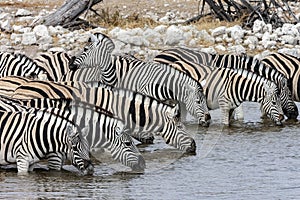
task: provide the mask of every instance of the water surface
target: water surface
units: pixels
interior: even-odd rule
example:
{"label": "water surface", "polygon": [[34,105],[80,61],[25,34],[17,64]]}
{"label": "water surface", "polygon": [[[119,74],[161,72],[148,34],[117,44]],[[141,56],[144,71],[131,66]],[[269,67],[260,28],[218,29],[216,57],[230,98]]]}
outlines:
{"label": "water surface", "polygon": [[157,136],[154,145],[138,146],[146,159],[147,168],[144,173],[134,173],[128,168],[110,159],[106,154],[94,153],[95,159],[95,174],[91,176],[81,176],[76,173],[76,169],[69,165],[65,166],[65,170],[60,172],[46,171],[40,168],[26,176],[18,176],[15,170],[0,170],[0,199],[34,199],[41,198],[102,199],[188,199],[297,199],[300,195],[300,167],[299,146],[300,142],[299,131],[299,122],[285,122],[283,127],[274,126],[271,121],[260,119],[259,105],[250,103],[245,105],[245,120],[241,122],[236,122],[229,128],[223,128],[220,123],[219,111],[212,112],[213,121],[209,128],[199,127],[193,119],[186,123],[187,129],[195,139],[197,146],[197,156],[182,156],[180,152],[167,145]]}

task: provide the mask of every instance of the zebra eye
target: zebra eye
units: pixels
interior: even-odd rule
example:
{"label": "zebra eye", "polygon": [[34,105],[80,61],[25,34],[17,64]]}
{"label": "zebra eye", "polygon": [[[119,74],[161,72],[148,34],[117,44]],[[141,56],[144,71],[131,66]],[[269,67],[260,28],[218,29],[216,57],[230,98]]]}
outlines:
{"label": "zebra eye", "polygon": [[90,48],[87,46],[86,46],[84,47],[84,51],[86,51]]}
{"label": "zebra eye", "polygon": [[127,147],[131,146],[131,142],[129,141],[125,141],[124,143]]}

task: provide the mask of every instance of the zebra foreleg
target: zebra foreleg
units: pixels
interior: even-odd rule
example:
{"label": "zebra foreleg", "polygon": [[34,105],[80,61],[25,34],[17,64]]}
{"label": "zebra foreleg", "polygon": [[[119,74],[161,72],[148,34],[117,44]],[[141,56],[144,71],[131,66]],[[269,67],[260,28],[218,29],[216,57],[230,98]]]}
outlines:
{"label": "zebra foreleg", "polygon": [[154,138],[153,134],[148,132],[133,132],[131,136],[135,139],[139,141],[143,144],[153,144]]}
{"label": "zebra foreleg", "polygon": [[225,98],[220,98],[219,101],[219,107],[221,111],[222,115],[222,124],[226,126],[229,126],[230,124],[230,110],[232,110],[229,105],[229,103],[225,100],[223,99]]}
{"label": "zebra foreleg", "polygon": [[244,120],[244,115],[242,103],[241,105],[234,109],[234,115],[237,121],[238,120]]}
{"label": "zebra foreleg", "polygon": [[23,156],[24,155],[17,155],[16,162],[17,164],[17,168],[18,174],[27,174],[29,172],[29,168],[30,164],[28,163],[30,163],[28,158]]}

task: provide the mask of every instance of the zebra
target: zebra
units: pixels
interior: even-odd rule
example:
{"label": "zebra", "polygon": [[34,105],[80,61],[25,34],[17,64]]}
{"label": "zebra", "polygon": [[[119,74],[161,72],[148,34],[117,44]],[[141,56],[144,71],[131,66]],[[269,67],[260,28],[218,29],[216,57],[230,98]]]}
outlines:
{"label": "zebra", "polygon": [[299,90],[300,81],[299,76],[300,78],[300,72],[299,68],[300,64],[300,59],[297,57],[283,53],[273,52],[262,59],[261,61],[266,65],[277,70],[283,74],[288,80],[288,85],[292,94],[293,99],[298,102],[300,101],[300,88]]}
{"label": "zebra", "polygon": [[[195,154],[196,146],[194,139],[186,133],[184,125],[180,121],[180,111],[177,104],[173,105],[158,101],[151,97],[146,96],[136,92],[117,88],[108,88],[108,86],[91,88],[84,88],[86,84],[84,82],[83,84],[71,82],[66,82],[65,84],[75,85],[79,86],[85,90],[79,90],[76,97],[71,94],[58,91],[58,92],[52,88],[61,88],[61,83],[53,83],[42,81],[31,81],[26,84],[21,86],[16,89],[11,97],[21,99],[44,98],[52,98],[56,99],[63,98],[78,99],[81,101],[95,105],[114,114],[125,122],[126,128],[135,138],[143,143],[152,143],[154,137],[149,133],[158,131],[167,143],[187,153]],[[71,86],[65,86],[68,90]],[[42,91],[39,93],[34,91]]]}
{"label": "zebra", "polygon": [[[145,167],[145,161],[134,143],[134,142],[125,129],[124,122],[115,117],[109,112],[90,104],[83,102],[70,99],[46,99],[48,98],[40,99],[13,99],[1,96],[0,100],[1,110],[8,111],[24,111],[31,112],[31,109],[36,108],[44,110],[49,110],[58,109],[55,113],[57,115],[76,122],[79,127],[88,126],[90,130],[87,136],[87,138],[90,144],[90,149],[104,148],[109,150],[114,159],[119,161],[133,170],[143,170]],[[59,168],[60,163],[58,158],[58,163],[53,162],[52,165],[54,169]]]}
{"label": "zebra", "polygon": [[163,101],[170,99],[176,100],[186,106],[187,111],[199,120],[199,124],[204,126],[208,126],[211,118],[207,108],[206,99],[203,93],[203,89],[200,83],[192,78],[186,75],[186,74],[167,65],[145,62],[138,60],[132,60],[127,61],[133,66],[130,71],[128,71],[120,81],[118,87],[119,87],[136,91]]}
{"label": "zebra", "polygon": [[63,75],[69,72],[70,71],[69,66],[69,62],[73,59],[70,55],[65,52],[56,52],[51,51],[47,52],[42,52],[37,55],[33,60],[34,63],[45,71],[46,71],[49,77],[48,80],[55,81],[59,81]]}
{"label": "zebra", "polygon": [[15,75],[16,76],[22,76],[31,78],[36,79],[46,79],[50,78],[45,70],[36,65],[32,59],[23,54],[15,54],[4,52],[0,52],[0,77],[11,76]]}
{"label": "zebra", "polygon": [[275,83],[264,78],[256,74],[243,69],[216,68],[206,80],[206,84],[204,89],[207,100],[207,104],[210,109],[215,109],[220,108],[223,116],[222,123],[225,125],[229,125],[229,120],[230,114],[234,108],[238,107],[243,101],[249,101],[261,103],[261,108],[263,113],[264,113],[275,122],[276,125],[282,125],[282,120],[284,119],[279,96],[278,97],[279,91]]}
{"label": "zebra", "polygon": [[89,128],[83,128],[79,133],[79,127],[74,124],[73,122],[46,111],[39,110],[35,110],[31,112],[13,111],[0,111],[0,127],[1,131],[0,136],[1,141],[0,152],[0,165],[7,165],[16,163],[17,167],[18,173],[26,173],[33,170],[33,164],[44,158],[52,159],[53,154],[56,154],[56,157],[60,156],[60,160],[66,158],[72,161],[72,164],[84,175],[93,173],[93,166],[89,157],[88,141],[85,137]]}
{"label": "zebra", "polygon": [[251,56],[243,55],[229,55],[231,54],[219,55],[211,54],[190,49],[186,48],[179,47],[165,50],[156,56],[154,59],[155,62],[171,64],[171,66],[175,67],[179,65],[181,70],[187,73],[196,79],[200,82],[207,77],[212,68],[218,67],[222,67],[238,69],[246,69],[257,74],[266,78],[276,83],[280,91],[280,96],[284,113],[289,119],[296,119],[299,113],[298,109],[291,95],[291,92],[288,86],[287,80],[282,73],[276,70],[271,69],[264,64],[258,60]]}

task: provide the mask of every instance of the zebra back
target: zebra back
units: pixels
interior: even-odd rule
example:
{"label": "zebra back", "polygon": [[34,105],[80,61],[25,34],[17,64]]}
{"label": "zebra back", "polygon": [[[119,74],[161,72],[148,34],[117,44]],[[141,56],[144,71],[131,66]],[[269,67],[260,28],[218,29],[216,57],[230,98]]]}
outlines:
{"label": "zebra back", "polygon": [[45,71],[46,71],[50,78],[49,80],[54,81],[59,81],[63,75],[69,72],[70,71],[69,67],[69,63],[71,59],[70,55],[64,52],[44,52],[40,53],[33,59],[34,63]]}
{"label": "zebra back", "polygon": [[0,95],[9,96],[11,96],[15,90],[16,88],[25,83],[31,80],[31,79],[19,76],[9,76],[5,77],[1,77],[0,80]]}
{"label": "zebra back", "polygon": [[35,64],[32,59],[22,54],[13,54],[4,52],[0,52],[0,77],[11,76],[20,76],[38,79],[40,75],[41,77],[46,76],[46,78],[49,78],[48,75],[45,70],[44,70]]}
{"label": "zebra back", "polygon": [[19,99],[23,99],[42,98],[49,98],[49,97],[57,99],[62,98],[76,99],[80,99],[81,94],[79,90],[78,89],[74,87],[68,86],[55,82],[33,80],[33,81],[28,82],[23,84],[16,88],[14,92],[11,96],[11,97]]}

